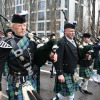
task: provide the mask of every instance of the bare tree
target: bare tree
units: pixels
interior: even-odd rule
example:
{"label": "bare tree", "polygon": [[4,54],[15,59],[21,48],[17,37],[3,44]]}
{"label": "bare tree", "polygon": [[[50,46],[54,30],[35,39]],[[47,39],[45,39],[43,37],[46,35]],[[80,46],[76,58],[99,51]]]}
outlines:
{"label": "bare tree", "polygon": [[[58,0],[47,0],[47,6],[49,6],[48,8],[49,8],[49,15],[46,16],[49,16],[50,19],[50,31],[52,34],[53,32],[58,33],[56,32],[57,31],[57,21],[56,22],[57,2],[58,2]],[[56,35],[57,35],[57,34]],[[57,36],[56,36],[57,37]]]}
{"label": "bare tree", "polygon": [[38,9],[37,6],[38,8],[37,3],[39,1],[35,0],[30,0],[30,29],[31,31],[35,31],[36,33],[37,26],[36,21],[37,23],[37,15],[38,11],[37,13]]}

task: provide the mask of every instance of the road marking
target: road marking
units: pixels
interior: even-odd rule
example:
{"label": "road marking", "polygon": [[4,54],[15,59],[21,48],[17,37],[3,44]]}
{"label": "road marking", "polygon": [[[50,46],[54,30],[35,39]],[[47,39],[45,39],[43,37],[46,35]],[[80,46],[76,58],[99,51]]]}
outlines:
{"label": "road marking", "polygon": [[[41,72],[50,73],[52,72],[45,70],[40,70]],[[56,74],[56,72],[53,73]]]}

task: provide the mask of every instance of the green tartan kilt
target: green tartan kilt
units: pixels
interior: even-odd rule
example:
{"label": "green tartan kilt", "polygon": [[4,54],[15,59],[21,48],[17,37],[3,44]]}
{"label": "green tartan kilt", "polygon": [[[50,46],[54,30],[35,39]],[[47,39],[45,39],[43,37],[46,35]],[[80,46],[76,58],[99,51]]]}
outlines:
{"label": "green tartan kilt", "polygon": [[7,77],[8,76],[9,68],[7,64],[7,63],[6,61],[4,68],[4,74],[3,75]]}
{"label": "green tartan kilt", "polygon": [[97,74],[100,74],[100,56],[96,58],[95,57],[94,66],[93,68],[97,70]]}
{"label": "green tartan kilt", "polygon": [[56,75],[55,82],[54,92],[57,93],[59,93],[63,95],[64,96],[70,96],[68,95],[72,96],[75,92],[76,91],[80,90],[79,89],[79,87],[78,82],[74,82],[72,78],[72,74],[64,73],[65,81],[64,83],[59,82],[58,77],[58,75]]}
{"label": "green tartan kilt", "polygon": [[79,76],[84,78],[88,78],[93,76],[94,75],[94,71],[92,69],[92,71],[88,68],[90,67],[82,67],[80,66],[79,72]]}
{"label": "green tartan kilt", "polygon": [[[14,99],[15,93],[14,95],[15,88],[15,84],[14,80],[15,80],[13,75],[9,74],[8,77],[8,86],[9,94],[8,92],[9,98],[9,100],[14,100]],[[37,93],[41,92],[39,91],[40,89],[40,82],[39,84],[40,75],[39,78],[37,74],[34,79],[32,75],[30,76],[24,76],[25,81],[30,81],[30,82],[34,88]],[[20,81],[21,83],[18,89],[18,93],[17,100],[23,100],[22,91],[22,86],[23,82],[22,84],[21,79],[23,79],[21,76]]]}

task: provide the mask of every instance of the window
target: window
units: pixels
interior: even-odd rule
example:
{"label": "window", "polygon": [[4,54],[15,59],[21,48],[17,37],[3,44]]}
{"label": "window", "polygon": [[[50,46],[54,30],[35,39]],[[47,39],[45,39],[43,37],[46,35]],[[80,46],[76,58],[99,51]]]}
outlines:
{"label": "window", "polygon": [[65,8],[66,8],[68,9],[64,11],[65,13],[66,18],[67,16],[67,20],[69,20],[69,0],[65,0]]}
{"label": "window", "polygon": [[[23,4],[24,3],[28,3],[29,0],[23,0]],[[22,1],[22,0],[21,0],[21,1]]]}
{"label": "window", "polygon": [[21,13],[22,9],[22,6],[17,6],[16,8],[17,12],[15,13]]}
{"label": "window", "polygon": [[40,37],[43,37],[44,35],[44,33],[38,33],[39,38]]}
{"label": "window", "polygon": [[50,20],[50,11],[47,11],[46,15],[46,19],[49,20]]}
{"label": "window", "polygon": [[83,17],[83,6],[80,7],[80,11],[81,15],[80,13],[81,16],[81,20]]}
{"label": "window", "polygon": [[56,19],[60,19],[61,13],[60,9],[59,11],[58,9],[56,12]]}
{"label": "window", "polygon": [[38,15],[38,20],[44,20],[44,12],[39,12]]}
{"label": "window", "polygon": [[38,31],[44,31],[44,23],[42,22],[43,23],[38,23]]}
{"label": "window", "polygon": [[45,1],[42,1],[38,3],[38,9],[40,10],[44,10],[45,8]]}
{"label": "window", "polygon": [[11,9],[11,13],[14,14],[15,12],[15,8],[13,6]]}
{"label": "window", "polygon": [[35,2],[31,4],[31,9],[32,11],[36,11],[36,3]]}
{"label": "window", "polygon": [[52,2],[54,1],[50,0],[47,0],[46,5],[47,3],[46,8],[49,9],[52,7]]}
{"label": "window", "polygon": [[47,22],[46,25],[46,30],[49,31],[50,29],[50,22]]}
{"label": "window", "polygon": [[36,13],[32,13],[31,16],[31,21],[36,21]]}
{"label": "window", "polygon": [[79,4],[75,3],[75,20],[79,19],[78,18],[78,5]]}
{"label": "window", "polygon": [[68,10],[69,6],[69,0],[65,0],[65,8],[67,8]]}
{"label": "window", "polygon": [[18,4],[22,4],[22,0],[17,0],[16,2],[17,6]]}
{"label": "window", "polygon": [[35,31],[36,29],[36,23],[32,23],[32,30]]}
{"label": "window", "polygon": [[61,0],[57,0],[57,7],[61,7]]}
{"label": "window", "polygon": [[80,0],[80,4],[84,4],[84,1],[82,0]]}

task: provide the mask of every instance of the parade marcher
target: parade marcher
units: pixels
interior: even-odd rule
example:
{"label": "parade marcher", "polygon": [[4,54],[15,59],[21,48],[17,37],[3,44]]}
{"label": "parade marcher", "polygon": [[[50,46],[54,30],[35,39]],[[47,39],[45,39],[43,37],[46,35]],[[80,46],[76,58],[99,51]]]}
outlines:
{"label": "parade marcher", "polygon": [[50,36],[50,39],[56,39],[55,34],[56,33],[52,33]]}
{"label": "parade marcher", "polygon": [[[54,65],[56,70],[57,76],[56,74],[55,83],[54,92],[58,94],[55,95],[57,96],[52,99],[53,100],[60,100],[66,97],[67,97],[67,100],[74,100],[75,91],[78,91],[79,90],[79,86],[77,81],[75,77],[74,78],[75,74],[77,77],[77,70],[76,70],[79,58],[79,54],[77,45],[74,40],[75,30],[75,26],[72,24],[69,23],[65,24],[64,28],[65,36],[61,38],[58,42],[58,46],[57,53],[58,57],[57,61]],[[78,77],[77,78],[78,80]]]}
{"label": "parade marcher", "polygon": [[12,37],[12,30],[11,29],[7,29],[6,31],[7,37],[10,37],[8,38]]}
{"label": "parade marcher", "polygon": [[[0,42],[0,98],[1,96],[2,90],[1,85],[2,71],[3,73],[5,62],[9,63],[8,64],[9,69],[8,82],[9,96],[9,100],[22,100],[24,99],[23,94],[26,98],[26,94],[24,90],[23,92],[22,89],[25,90],[24,86],[26,86],[22,84],[26,83],[30,83],[36,92],[38,91],[38,89],[36,69],[38,69],[39,65],[39,63],[35,63],[35,62],[39,62],[41,60],[40,58],[39,61],[35,61],[35,58],[38,60],[38,58],[37,58],[38,54],[35,54],[37,49],[36,50],[36,45],[35,41],[32,41],[32,39],[26,31],[26,24],[25,15],[22,15],[14,14],[12,18],[12,23],[11,27],[13,36],[10,38],[5,38],[5,40],[1,41]],[[34,97],[33,94],[34,96],[33,89],[30,93],[30,91],[27,91],[28,98],[30,98]],[[54,60],[54,63],[57,59],[57,55],[55,56],[52,52],[50,55],[50,57],[51,59]],[[50,49],[49,48],[49,52],[51,52]],[[50,45],[51,47],[54,45]],[[30,99],[26,99],[24,100],[28,100]],[[41,100],[43,99],[40,99],[38,100]],[[42,60],[41,62],[43,63]],[[41,55],[43,55],[42,53]],[[37,97],[34,98],[37,98],[38,99]],[[48,55],[49,57],[49,54]],[[47,58],[47,55],[46,56]]]}
{"label": "parade marcher", "polygon": [[100,84],[100,38],[98,38],[98,40],[96,42],[93,47],[95,55],[94,63],[94,67],[93,68],[97,70],[97,74],[96,72],[95,76],[92,77],[94,81]]}
{"label": "parade marcher", "polygon": [[[88,52],[91,51],[92,50],[93,52],[93,49],[91,45],[89,45],[91,35],[88,33],[84,33],[83,36],[83,43],[84,44],[80,45],[80,50],[81,48],[84,49],[83,52],[83,55],[80,56],[82,57],[80,61],[80,65],[79,76],[84,78],[79,82],[80,90],[80,92],[92,95],[92,92],[88,91],[87,87],[88,85],[88,81],[90,78],[91,77],[94,75],[93,68],[91,67],[92,63],[92,58],[90,53]],[[90,49],[87,53],[88,48],[91,48],[91,50]],[[86,50],[86,53],[84,53],[85,52]]]}

